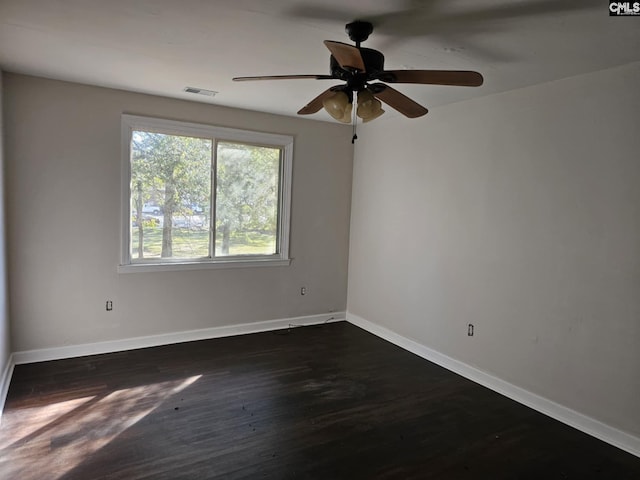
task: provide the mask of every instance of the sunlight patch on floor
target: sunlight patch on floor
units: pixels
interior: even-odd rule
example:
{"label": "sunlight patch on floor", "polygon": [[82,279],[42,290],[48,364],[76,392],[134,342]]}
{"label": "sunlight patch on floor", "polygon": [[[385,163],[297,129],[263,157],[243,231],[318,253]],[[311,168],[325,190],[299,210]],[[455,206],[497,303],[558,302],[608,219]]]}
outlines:
{"label": "sunlight patch on floor", "polygon": [[36,434],[39,430],[53,426],[58,420],[96,397],[94,396],[87,396],[66,401],[58,402],[42,406],[32,407],[21,409],[16,412],[9,411],[5,411],[3,415],[2,434],[0,438],[0,449],[4,450],[14,444],[19,444],[25,441],[32,435]]}
{"label": "sunlight patch on floor", "polygon": [[[184,379],[117,390],[103,396],[85,397],[45,406],[6,412],[7,418],[1,429],[2,439],[0,454],[0,478],[12,478],[24,480],[47,478],[53,480],[58,479],[115,439],[120,434],[138,422],[154,410],[167,399],[196,382],[202,375],[198,375]],[[34,452],[34,446],[38,452],[34,457],[28,454]]]}

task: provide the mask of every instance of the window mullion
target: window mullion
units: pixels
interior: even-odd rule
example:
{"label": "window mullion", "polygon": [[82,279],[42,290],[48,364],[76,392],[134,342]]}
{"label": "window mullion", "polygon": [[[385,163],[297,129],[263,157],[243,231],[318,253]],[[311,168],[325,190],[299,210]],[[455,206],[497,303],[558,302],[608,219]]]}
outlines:
{"label": "window mullion", "polygon": [[216,222],[216,208],[217,186],[217,150],[218,140],[214,138],[212,140],[212,155],[211,178],[211,192],[209,205],[210,211],[210,226],[209,245],[210,257],[215,259]]}

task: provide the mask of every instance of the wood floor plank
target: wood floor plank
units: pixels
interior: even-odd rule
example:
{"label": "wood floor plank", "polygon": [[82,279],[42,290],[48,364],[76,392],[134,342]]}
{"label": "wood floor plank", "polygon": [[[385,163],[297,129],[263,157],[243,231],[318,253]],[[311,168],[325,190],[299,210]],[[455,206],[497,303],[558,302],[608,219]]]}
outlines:
{"label": "wood floor plank", "polygon": [[173,345],[109,354],[16,366],[8,394],[0,435],[0,478],[69,480],[82,479],[483,479],[640,479],[640,459],[547,417],[405,351],[345,322]]}

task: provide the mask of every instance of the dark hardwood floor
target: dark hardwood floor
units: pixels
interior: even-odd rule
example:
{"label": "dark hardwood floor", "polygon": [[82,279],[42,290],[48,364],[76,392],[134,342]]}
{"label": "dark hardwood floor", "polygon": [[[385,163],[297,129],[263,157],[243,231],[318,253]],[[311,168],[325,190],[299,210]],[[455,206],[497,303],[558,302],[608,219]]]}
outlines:
{"label": "dark hardwood floor", "polygon": [[72,359],[16,366],[0,431],[0,478],[21,480],[122,479],[450,479],[640,479],[640,459],[553,420],[396,347],[345,322],[188,343]]}

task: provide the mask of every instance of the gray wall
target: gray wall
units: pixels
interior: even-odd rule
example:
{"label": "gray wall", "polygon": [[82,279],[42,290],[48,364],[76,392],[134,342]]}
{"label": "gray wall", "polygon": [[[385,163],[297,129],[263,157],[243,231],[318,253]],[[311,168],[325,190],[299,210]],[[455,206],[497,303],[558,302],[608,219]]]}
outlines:
{"label": "gray wall", "polygon": [[[4,150],[4,134],[5,124],[3,120],[3,74],[0,70],[0,378],[1,380],[7,367],[9,358],[11,352],[10,343],[10,331],[7,298],[8,294],[7,289],[6,265],[5,246],[6,237],[5,214],[5,190],[4,173],[5,169]],[[0,395],[0,403],[5,399]]]}
{"label": "gray wall", "polygon": [[[409,121],[399,117],[377,121],[363,128],[355,152],[349,280],[348,312],[379,325],[525,389],[632,434],[640,434],[640,225],[640,62],[626,66],[433,109],[424,119]],[[476,336],[467,338],[467,323],[475,324]]]}
{"label": "gray wall", "polygon": [[[88,343],[345,310],[346,302],[349,215],[353,150],[348,126],[277,116],[13,74],[4,75],[8,216],[8,241],[13,351]],[[122,112],[238,128],[295,135],[290,250],[293,261],[289,267],[272,267],[118,274],[116,270],[120,257],[120,120]],[[114,300],[114,311],[105,312],[105,300]],[[307,296],[300,296],[301,285],[307,286]]]}

